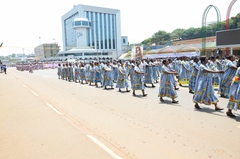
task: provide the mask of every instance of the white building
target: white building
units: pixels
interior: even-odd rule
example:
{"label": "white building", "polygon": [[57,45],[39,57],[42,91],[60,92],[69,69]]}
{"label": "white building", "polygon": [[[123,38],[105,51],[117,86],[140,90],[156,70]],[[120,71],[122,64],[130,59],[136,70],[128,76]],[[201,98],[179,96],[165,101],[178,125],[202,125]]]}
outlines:
{"label": "white building", "polygon": [[[82,5],[76,5],[68,12],[62,16],[62,24],[63,46],[63,51],[59,53],[59,57],[65,58],[68,56],[73,56],[76,58],[87,59],[92,58],[90,59],[97,58],[108,58],[115,59],[119,57],[123,53],[122,46],[121,30],[120,15],[120,10],[92,6]],[[127,37],[124,38],[127,40]],[[126,45],[126,43],[123,44]]]}

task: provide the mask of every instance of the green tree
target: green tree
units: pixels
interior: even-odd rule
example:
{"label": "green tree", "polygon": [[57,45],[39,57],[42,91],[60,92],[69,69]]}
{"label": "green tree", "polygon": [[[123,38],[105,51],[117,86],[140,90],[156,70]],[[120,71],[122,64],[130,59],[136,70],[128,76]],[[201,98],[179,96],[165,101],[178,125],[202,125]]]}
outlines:
{"label": "green tree", "polygon": [[174,40],[181,40],[182,39],[182,35],[185,30],[186,29],[179,28],[174,30],[171,32],[171,39]]}
{"label": "green tree", "polygon": [[152,43],[152,38],[147,38],[149,39],[145,39],[145,40],[141,42],[141,44],[146,45],[151,45]]}
{"label": "green tree", "polygon": [[170,33],[168,33],[165,31],[159,30],[161,31],[156,32],[152,37],[152,42],[156,44],[156,45],[160,45],[164,44],[168,41],[170,40]]}

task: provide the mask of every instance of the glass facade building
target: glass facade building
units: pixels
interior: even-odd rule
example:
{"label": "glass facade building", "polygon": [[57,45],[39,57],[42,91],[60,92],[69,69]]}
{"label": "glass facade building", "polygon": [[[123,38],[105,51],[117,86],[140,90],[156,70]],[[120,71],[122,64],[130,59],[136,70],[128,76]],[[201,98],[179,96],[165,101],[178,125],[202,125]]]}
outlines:
{"label": "glass facade building", "polygon": [[75,6],[67,13],[62,17],[62,22],[63,44],[63,50],[66,51],[77,48],[76,30],[73,27],[73,22],[75,18],[87,18],[89,21],[91,26],[88,31],[86,41],[87,39],[87,44],[89,48],[96,49],[100,51],[105,53],[110,52],[117,57],[121,55],[121,33],[120,14],[120,10],[106,8],[91,6],[82,5],[78,4],[80,5]]}

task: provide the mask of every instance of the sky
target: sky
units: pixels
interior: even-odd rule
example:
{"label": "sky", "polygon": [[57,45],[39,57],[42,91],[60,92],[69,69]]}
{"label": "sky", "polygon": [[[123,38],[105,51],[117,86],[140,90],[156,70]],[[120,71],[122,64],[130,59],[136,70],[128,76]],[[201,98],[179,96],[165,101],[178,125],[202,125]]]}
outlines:
{"label": "sky", "polygon": [[[61,17],[66,13],[73,8],[73,5],[81,4],[108,8],[119,9],[121,13],[121,36],[128,36],[129,43],[139,43],[148,38],[158,31],[161,30],[171,33],[175,29],[180,28],[187,29],[191,27],[201,27],[202,23],[202,18],[204,11],[209,5],[216,5],[220,11],[222,21],[226,20],[226,15],[228,7],[232,0],[168,0],[164,1],[150,0],[143,1],[135,0],[64,0],[60,1],[52,0],[8,0],[0,4],[0,43],[3,42],[3,46],[0,49],[0,56],[5,56],[14,53],[22,53],[29,54],[34,53],[34,47],[35,47],[43,43],[51,43],[56,42],[62,48],[63,43],[62,40],[62,32]],[[217,21],[217,17],[215,9],[213,8],[208,12],[207,22]],[[240,0],[239,0],[233,5],[230,17],[234,16],[238,13],[240,13]]]}

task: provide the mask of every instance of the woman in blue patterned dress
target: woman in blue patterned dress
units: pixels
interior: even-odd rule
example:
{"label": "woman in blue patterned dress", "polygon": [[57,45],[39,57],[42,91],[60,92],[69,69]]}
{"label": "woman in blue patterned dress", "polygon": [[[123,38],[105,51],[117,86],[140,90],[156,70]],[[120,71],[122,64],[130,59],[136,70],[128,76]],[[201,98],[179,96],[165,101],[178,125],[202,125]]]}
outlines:
{"label": "woman in blue patterned dress", "polygon": [[112,68],[110,65],[110,63],[111,62],[107,61],[106,66],[103,67],[104,72],[103,83],[104,89],[107,89],[107,86],[110,86],[112,90],[113,89],[115,89],[113,87]]}
{"label": "woman in blue patterned dress", "polygon": [[74,81],[74,76],[73,67],[72,63],[69,63],[68,72],[68,78],[69,82]]}
{"label": "woman in blue patterned dress", "polygon": [[135,91],[138,90],[142,90],[142,94],[143,96],[147,96],[147,94],[145,94],[144,88],[145,90],[144,81],[144,71],[142,67],[140,67],[140,63],[142,62],[138,61],[136,63],[136,67],[135,65],[134,70],[133,83],[131,83],[132,88],[133,92],[133,96],[136,96]]}
{"label": "woman in blue patterned dress", "polygon": [[118,65],[116,61],[113,61],[112,65],[112,69],[113,73],[112,71],[113,78],[113,82],[116,82],[117,80],[119,71],[118,70]]}
{"label": "woman in blue patterned dress", "polygon": [[158,76],[159,73],[157,64],[156,60],[151,59],[150,61],[152,64],[153,80],[157,83],[158,83],[158,79],[159,75]]}
{"label": "woman in blue patterned dress", "polygon": [[88,80],[89,84],[90,85],[95,82],[95,72],[94,63],[92,62],[90,62],[89,67],[89,76]]}
{"label": "woman in blue patterned dress", "polygon": [[146,60],[145,67],[145,82],[144,86],[147,87],[146,84],[151,84],[153,88],[154,87],[156,86],[153,84],[154,80],[153,77],[153,73],[152,66],[153,66],[150,60]]}
{"label": "woman in blue patterned dress", "polygon": [[215,107],[215,110],[223,110],[223,108],[221,108],[217,105],[218,101],[219,101],[217,96],[214,91],[213,85],[212,84],[213,78],[212,74],[215,73],[225,73],[222,71],[213,71],[209,69],[207,65],[208,61],[209,60],[205,57],[201,57],[200,59],[201,63],[199,69],[196,81],[197,85],[195,85],[194,95],[193,97],[193,101],[195,104],[195,108],[197,109],[201,109],[198,103],[202,103],[206,105],[211,105],[212,103]]}
{"label": "woman in blue patterned dress", "polygon": [[57,75],[58,73],[58,79],[62,78],[62,67],[60,63],[58,65],[58,70]]}
{"label": "woman in blue patterned dress", "polygon": [[179,102],[174,99],[177,98],[177,93],[175,89],[175,80],[173,75],[177,75],[178,73],[174,71],[171,71],[169,66],[169,62],[166,58],[166,60],[163,60],[162,73],[161,79],[160,80],[160,84],[158,97],[160,97],[160,101],[164,102],[163,97],[168,97],[172,99],[172,103],[177,103]]}
{"label": "woman in blue patterned dress", "polygon": [[228,98],[229,96],[229,89],[233,78],[236,72],[237,68],[235,64],[232,62],[235,61],[235,57],[234,55],[230,55],[227,62],[226,63],[225,72],[222,77],[221,83],[220,84],[220,88],[219,92],[222,98],[223,97]]}
{"label": "woman in blue patterned dress", "polygon": [[102,68],[103,67],[101,67],[99,62],[96,62],[95,65],[95,86],[98,87],[98,83],[101,83],[101,88],[103,85],[102,86],[103,81]]}
{"label": "woman in blue patterned dress", "polygon": [[131,60],[129,67],[129,73],[131,84],[132,86],[134,83],[134,70],[135,64],[134,63],[136,62],[132,61]]}
{"label": "woman in blue patterned dress", "polygon": [[84,80],[86,84],[88,84],[87,75],[86,67],[84,63],[82,62],[80,65],[80,80],[82,85]]}
{"label": "woman in blue patterned dress", "polygon": [[130,90],[128,90],[129,84],[127,79],[127,75],[128,76],[126,67],[124,66],[124,62],[122,61],[120,61],[120,65],[121,64],[119,68],[118,67],[119,74],[118,72],[118,77],[116,85],[116,88],[119,88],[119,92],[121,92],[121,88],[126,89],[126,92],[130,92]]}
{"label": "woman in blue patterned dress", "polygon": [[63,62],[62,67],[62,79],[65,80],[66,76],[66,66]]}
{"label": "woman in blue patterned dress", "polygon": [[180,79],[179,84],[180,82],[180,86],[187,85],[189,84],[190,74],[191,76],[191,70],[189,62],[187,61],[187,57],[185,56],[181,62],[181,71],[179,77]]}
{"label": "woman in blue patterned dress", "polygon": [[195,57],[193,65],[193,71],[191,77],[189,81],[189,93],[195,94],[194,93],[194,91],[196,83],[196,78],[198,74],[199,68],[198,61],[199,63],[199,57]]}
{"label": "woman in blue patterned dress", "polygon": [[75,82],[78,82],[76,81],[80,82],[80,70],[77,62],[75,65]]}
{"label": "woman in blue patterned dress", "polygon": [[229,102],[227,106],[228,110],[227,113],[226,111],[227,116],[232,117],[237,117],[232,113],[232,109],[234,109],[236,111],[238,109],[240,109],[240,59],[237,64],[238,68],[234,77],[232,81],[232,83],[230,87],[229,96]]}

